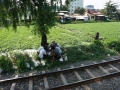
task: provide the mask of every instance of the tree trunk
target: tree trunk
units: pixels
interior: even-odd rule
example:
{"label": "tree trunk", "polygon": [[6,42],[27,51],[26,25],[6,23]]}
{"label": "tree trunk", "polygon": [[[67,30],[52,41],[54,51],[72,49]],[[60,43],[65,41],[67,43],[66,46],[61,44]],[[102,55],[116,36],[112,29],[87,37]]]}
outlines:
{"label": "tree trunk", "polygon": [[42,46],[46,46],[47,42],[47,37],[45,33],[43,33],[41,40],[41,44]]}
{"label": "tree trunk", "polygon": [[99,40],[99,32],[97,32],[94,38],[95,40]]}

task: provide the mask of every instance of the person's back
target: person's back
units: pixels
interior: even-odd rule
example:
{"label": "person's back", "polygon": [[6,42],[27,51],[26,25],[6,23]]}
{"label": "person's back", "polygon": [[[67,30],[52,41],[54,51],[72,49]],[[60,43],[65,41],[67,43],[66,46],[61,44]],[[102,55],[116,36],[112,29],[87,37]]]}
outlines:
{"label": "person's back", "polygon": [[60,58],[61,56],[62,51],[59,47],[55,47],[54,51],[55,55],[55,57]]}
{"label": "person's back", "polygon": [[45,54],[46,56],[46,52],[45,49],[41,49],[39,55],[39,56],[42,60]]}
{"label": "person's back", "polygon": [[37,53],[38,51],[39,57],[39,58],[43,59],[45,53],[46,56],[46,52],[43,46],[42,46],[38,49]]}
{"label": "person's back", "polygon": [[42,46],[40,47],[39,48],[37,51],[39,54],[41,50],[45,48]]}

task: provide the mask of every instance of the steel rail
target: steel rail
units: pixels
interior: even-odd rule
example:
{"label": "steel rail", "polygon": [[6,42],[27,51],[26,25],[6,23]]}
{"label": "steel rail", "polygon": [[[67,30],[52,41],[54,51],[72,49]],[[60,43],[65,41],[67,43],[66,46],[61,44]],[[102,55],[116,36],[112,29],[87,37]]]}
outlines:
{"label": "steel rail", "polygon": [[66,85],[62,85],[57,87],[46,89],[47,90],[64,90],[64,89],[73,87],[82,85],[91,83],[92,82],[98,81],[106,79],[120,75],[120,71],[118,72],[112,73],[105,75],[99,76],[97,77],[84,80],[75,82],[74,83],[70,83]]}
{"label": "steel rail", "polygon": [[16,78],[12,78],[8,79],[0,80],[0,83],[9,82],[20,80],[26,79],[30,79],[40,77],[45,77],[55,74],[65,73],[68,72],[75,71],[88,68],[92,67],[96,67],[101,65],[112,64],[110,63],[120,62],[120,59],[114,59],[116,60],[112,60],[104,62],[99,62],[101,63],[87,65],[78,67],[65,69],[58,71],[46,73],[37,75],[30,76],[20,77]]}

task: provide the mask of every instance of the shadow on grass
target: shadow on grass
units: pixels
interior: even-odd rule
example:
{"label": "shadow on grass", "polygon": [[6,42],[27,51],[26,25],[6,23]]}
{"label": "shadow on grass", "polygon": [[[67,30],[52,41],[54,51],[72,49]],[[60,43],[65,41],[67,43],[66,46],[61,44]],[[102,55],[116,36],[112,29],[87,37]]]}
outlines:
{"label": "shadow on grass", "polygon": [[[26,72],[31,70],[31,68],[35,70],[39,70],[40,71],[45,70],[49,70],[55,68],[61,67],[65,65],[68,65],[73,64],[79,62],[91,60],[98,60],[108,57],[107,55],[109,54],[110,55],[114,55],[116,54],[115,51],[112,50],[107,48],[107,46],[103,45],[104,44],[99,41],[93,41],[91,44],[87,45],[75,45],[75,44],[68,47],[61,47],[62,50],[66,49],[67,50],[66,55],[67,53],[68,60],[67,62],[65,61],[62,62],[57,59],[53,62],[52,61],[52,57],[47,57],[44,59],[45,63],[44,67],[40,62],[39,66],[35,67],[33,61],[32,63],[32,58],[27,54],[18,53],[18,54],[16,53],[12,55],[14,57],[11,57],[12,61],[12,65],[14,63],[18,68],[14,71],[17,71],[21,73],[22,72]],[[38,54],[37,54],[33,57],[35,57],[35,60],[39,60]],[[28,70],[26,63],[29,63],[30,68]],[[9,69],[10,67],[13,68],[12,66],[8,67],[8,64],[7,66]],[[110,43],[109,45],[113,45],[113,42],[112,44]],[[4,61],[2,58],[1,61]],[[4,64],[3,68],[5,66]]]}
{"label": "shadow on grass", "polygon": [[[92,60],[98,60],[103,59],[107,57],[108,57],[108,53],[110,55],[115,55],[116,53],[105,47],[104,46],[100,41],[94,41],[92,44],[88,45],[82,45],[70,47],[64,47],[68,50],[67,51],[68,62],[62,61],[64,62],[60,62],[60,61],[56,59],[53,63],[51,60],[51,58],[47,58],[45,59],[46,61],[46,65],[44,66],[37,67],[38,70],[42,69],[40,68],[45,69],[50,69],[60,67],[64,65],[70,64],[74,64],[74,63],[83,61]],[[62,50],[64,49],[63,47]]]}

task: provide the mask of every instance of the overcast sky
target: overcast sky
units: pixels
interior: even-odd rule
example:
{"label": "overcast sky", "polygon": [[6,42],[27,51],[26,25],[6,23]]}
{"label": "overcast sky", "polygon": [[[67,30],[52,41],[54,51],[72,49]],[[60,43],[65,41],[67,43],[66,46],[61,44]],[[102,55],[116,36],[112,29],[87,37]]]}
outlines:
{"label": "overcast sky", "polygon": [[[94,5],[94,8],[97,9],[103,9],[106,2],[110,1],[108,0],[84,0],[84,7],[88,5]],[[119,10],[120,8],[120,0],[111,0],[114,2],[112,3],[117,3],[118,6],[119,4]],[[62,1],[64,2],[65,0]]]}

